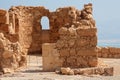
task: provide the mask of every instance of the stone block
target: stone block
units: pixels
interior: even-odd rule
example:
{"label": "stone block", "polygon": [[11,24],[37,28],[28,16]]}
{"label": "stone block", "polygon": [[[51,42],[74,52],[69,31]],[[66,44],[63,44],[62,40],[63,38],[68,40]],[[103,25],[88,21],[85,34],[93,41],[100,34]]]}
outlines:
{"label": "stone block", "polygon": [[70,49],[68,48],[64,48],[60,50],[60,56],[62,57],[66,57],[70,55],[69,52],[70,54]]}
{"label": "stone block", "polygon": [[77,59],[77,57],[73,56],[69,56],[71,57],[67,57],[66,63],[67,61],[66,65],[70,67],[77,67],[77,62],[78,64]]}
{"label": "stone block", "polygon": [[54,56],[52,55],[57,54],[57,50],[53,49],[55,48],[55,44],[49,43],[45,43],[43,44],[42,45],[42,56],[46,57],[50,56]]}
{"label": "stone block", "polygon": [[7,12],[6,10],[0,9],[0,16],[5,16]]}
{"label": "stone block", "polygon": [[87,37],[84,37],[77,39],[76,44],[78,47],[85,47],[89,45],[90,41]]}
{"label": "stone block", "polygon": [[61,73],[65,75],[68,75],[71,70],[68,66],[68,68],[63,68],[62,66],[61,71]]}
{"label": "stone block", "polygon": [[59,57],[54,57],[50,56],[52,57],[43,57],[43,71],[55,71],[56,69],[61,67],[62,65],[62,60],[59,59]]}
{"label": "stone block", "polygon": [[92,49],[82,50],[78,49],[77,51],[77,55],[84,56],[95,56],[93,55],[97,56],[97,50],[96,49]]}
{"label": "stone block", "polygon": [[96,47],[97,45],[97,36],[92,36],[94,37],[91,37],[89,46],[90,45],[92,47]]}
{"label": "stone block", "polygon": [[60,70],[61,74],[66,75],[74,75],[74,71],[68,67],[66,68],[62,67]]}
{"label": "stone block", "polygon": [[0,16],[0,23],[4,24],[7,23],[7,17],[5,16]]}
{"label": "stone block", "polygon": [[71,48],[70,51],[69,55],[70,53],[70,56],[75,56],[77,53],[75,48]]}
{"label": "stone block", "polygon": [[105,54],[109,53],[109,48],[108,47],[104,47],[100,50],[102,50],[102,53],[107,53]]}
{"label": "stone block", "polygon": [[3,32],[9,32],[8,25],[9,24],[0,24],[0,31]]}
{"label": "stone block", "polygon": [[120,48],[110,47],[108,47],[110,51],[110,53],[116,54],[114,53],[120,53]]}
{"label": "stone block", "polygon": [[87,56],[83,56],[86,57],[84,59],[82,55],[81,57],[80,55],[78,58],[77,56],[77,66],[78,68],[82,68],[89,67]]}
{"label": "stone block", "polygon": [[13,52],[7,51],[8,50],[4,51],[2,55],[4,59],[5,57],[5,59],[8,58],[9,58],[13,56]]}
{"label": "stone block", "polygon": [[81,27],[77,28],[77,34],[80,36],[95,36],[97,32],[97,28],[86,28],[88,29],[80,28]]}
{"label": "stone block", "polygon": [[94,58],[89,59],[88,64],[90,67],[94,67],[98,65],[98,58],[96,57],[92,57]]}
{"label": "stone block", "polygon": [[15,71],[13,69],[7,68],[3,68],[3,72],[4,74],[9,73],[13,73]]}

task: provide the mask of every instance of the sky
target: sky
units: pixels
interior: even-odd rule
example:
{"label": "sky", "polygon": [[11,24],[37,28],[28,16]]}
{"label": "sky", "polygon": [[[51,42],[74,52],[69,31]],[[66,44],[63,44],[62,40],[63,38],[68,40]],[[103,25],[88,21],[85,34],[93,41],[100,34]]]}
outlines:
{"label": "sky", "polygon": [[91,3],[93,4],[93,14],[95,21],[96,19],[96,23],[98,30],[98,39],[101,40],[120,40],[120,8],[119,10],[120,6],[120,0],[1,0],[0,3],[0,8],[6,9],[7,10],[12,6],[24,5],[27,6],[43,6],[50,10],[51,11],[55,11],[57,8],[62,7],[69,6],[73,6],[77,8],[78,9],[82,9],[84,4]]}

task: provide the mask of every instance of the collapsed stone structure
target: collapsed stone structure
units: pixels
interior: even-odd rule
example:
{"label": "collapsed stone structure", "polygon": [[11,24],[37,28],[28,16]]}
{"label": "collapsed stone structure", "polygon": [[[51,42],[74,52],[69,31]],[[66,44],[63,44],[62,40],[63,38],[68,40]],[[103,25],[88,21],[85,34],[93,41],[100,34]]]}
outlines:
{"label": "collapsed stone structure", "polygon": [[[11,7],[8,11],[2,10],[0,10],[0,51],[1,49],[0,56],[0,60],[1,58],[0,64],[1,62],[0,67],[2,71],[6,72],[12,69],[13,70],[25,65],[26,65],[26,55],[29,53],[41,53],[42,51],[43,61],[43,70],[46,71],[53,71],[58,68],[61,67],[80,68],[93,67],[97,67],[98,62],[97,47],[97,29],[95,24],[95,20],[93,19],[92,12],[92,4],[90,3],[83,6],[85,7],[81,10],[78,10],[73,7],[69,7],[59,8],[54,12],[51,12],[43,7],[39,6],[37,7],[27,6],[29,7],[23,6],[15,6]],[[40,23],[41,19],[43,16],[47,16],[49,20],[50,29],[48,30],[42,30],[42,27]],[[114,69],[110,69],[111,72]],[[9,63],[4,63],[7,62]]]}
{"label": "collapsed stone structure", "polygon": [[17,34],[11,34],[10,30],[11,26],[10,27],[9,22],[8,18],[9,20],[8,12],[4,10],[0,10],[0,71],[3,71],[4,73],[8,72],[12,72],[16,69],[24,65],[25,63],[26,65],[26,57],[24,53],[23,53],[20,45],[18,41],[18,37]]}

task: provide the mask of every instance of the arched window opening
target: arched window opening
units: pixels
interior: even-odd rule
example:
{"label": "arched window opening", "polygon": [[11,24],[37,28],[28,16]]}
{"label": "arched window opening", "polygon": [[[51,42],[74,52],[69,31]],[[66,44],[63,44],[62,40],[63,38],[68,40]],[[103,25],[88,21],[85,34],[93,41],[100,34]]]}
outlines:
{"label": "arched window opening", "polygon": [[48,17],[44,16],[41,18],[41,23],[40,23],[42,26],[42,30],[49,30],[50,29],[49,25],[49,21]]}

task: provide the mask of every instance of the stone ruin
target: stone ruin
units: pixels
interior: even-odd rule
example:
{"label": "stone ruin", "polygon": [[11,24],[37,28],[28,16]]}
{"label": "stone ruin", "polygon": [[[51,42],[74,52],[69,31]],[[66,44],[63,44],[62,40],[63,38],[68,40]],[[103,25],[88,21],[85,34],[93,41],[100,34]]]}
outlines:
{"label": "stone ruin", "polygon": [[[74,73],[76,73],[75,72],[77,68],[78,73],[81,73],[81,69],[79,72],[79,68],[83,68],[82,72],[90,72],[87,74],[98,74],[113,75],[113,68],[111,67],[98,67],[99,61],[98,62],[97,41],[97,30],[96,26],[95,21],[93,18],[92,11],[92,5],[90,2],[89,4],[85,4],[83,9],[82,10],[78,10],[73,7],[69,7],[59,8],[54,12],[51,12],[43,7],[39,6],[38,7],[26,6],[15,6],[11,7],[8,11],[0,9],[0,62],[0,70],[4,72],[4,73],[13,71],[21,67],[25,66],[27,61],[26,58],[28,57],[26,57],[28,53],[34,54],[35,53],[42,53],[43,61],[43,70],[46,71],[54,71],[60,67],[63,74],[69,74],[70,71]],[[48,17],[49,21],[50,29],[48,30],[42,30],[42,25],[40,24],[41,18],[44,16]],[[70,69],[66,68],[68,67],[72,68]],[[91,69],[86,69],[86,68],[90,68]]]}

